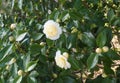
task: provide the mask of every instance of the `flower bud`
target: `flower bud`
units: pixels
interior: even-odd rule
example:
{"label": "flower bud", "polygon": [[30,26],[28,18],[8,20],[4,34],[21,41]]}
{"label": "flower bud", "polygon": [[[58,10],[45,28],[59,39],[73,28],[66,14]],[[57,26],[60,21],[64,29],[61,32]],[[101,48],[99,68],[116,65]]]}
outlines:
{"label": "flower bud", "polygon": [[21,70],[19,70],[18,73],[19,76],[22,76],[23,75],[23,71]]}
{"label": "flower bud", "polygon": [[109,23],[105,23],[104,25],[105,27],[109,27]]}
{"label": "flower bud", "polygon": [[47,43],[44,42],[40,42],[40,46],[43,46]]}
{"label": "flower bud", "polygon": [[10,62],[11,62],[11,64],[16,62],[16,59],[14,58],[12,58]]}
{"label": "flower bud", "polygon": [[106,78],[107,76],[104,72],[102,75],[103,78]]}
{"label": "flower bud", "polygon": [[8,70],[9,70],[10,66],[11,65],[7,65],[5,69]]}
{"label": "flower bud", "polygon": [[100,48],[98,48],[94,51],[99,54],[102,52],[102,49]]}
{"label": "flower bud", "polygon": [[113,8],[117,8],[117,5],[113,4],[112,6]]}
{"label": "flower bud", "polygon": [[70,55],[66,52],[64,52],[63,55],[64,57],[68,58],[69,56]]}
{"label": "flower bud", "polygon": [[72,33],[76,33],[78,31],[75,27],[71,32]]}
{"label": "flower bud", "polygon": [[14,23],[10,25],[10,29],[13,30],[16,28],[16,23]]}
{"label": "flower bud", "polygon": [[60,21],[60,19],[56,19],[56,22],[59,23]]}
{"label": "flower bud", "polygon": [[39,1],[42,2],[42,0]]}
{"label": "flower bud", "polygon": [[57,74],[55,73],[53,73],[53,77],[56,78],[57,78]]}
{"label": "flower bud", "polygon": [[76,48],[72,48],[72,51],[76,53],[77,53],[77,49]]}
{"label": "flower bud", "polygon": [[14,41],[14,37],[12,36],[10,36],[9,39],[10,42],[13,42]]}
{"label": "flower bud", "polygon": [[103,52],[108,52],[109,48],[106,46],[105,46],[102,48]]}
{"label": "flower bud", "polygon": [[48,10],[48,14],[51,14],[53,12],[50,10]]}
{"label": "flower bud", "polygon": [[32,38],[29,40],[32,42],[35,40]]}

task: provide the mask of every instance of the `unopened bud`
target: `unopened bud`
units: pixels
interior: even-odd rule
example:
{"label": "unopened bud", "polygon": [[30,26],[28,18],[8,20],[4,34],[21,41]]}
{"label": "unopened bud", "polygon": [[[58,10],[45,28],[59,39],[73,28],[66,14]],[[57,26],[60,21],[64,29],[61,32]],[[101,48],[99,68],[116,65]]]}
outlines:
{"label": "unopened bud", "polygon": [[55,21],[59,23],[60,21],[60,19],[58,19]]}
{"label": "unopened bud", "polygon": [[14,23],[10,25],[10,29],[13,30],[16,28],[16,23]]}
{"label": "unopened bud", "polygon": [[108,52],[109,50],[110,49],[106,46],[105,46],[102,48],[103,52]]}
{"label": "unopened bud", "polygon": [[109,24],[107,23],[104,24],[105,27],[109,27]]}
{"label": "unopened bud", "polygon": [[32,38],[29,40],[32,42],[35,40]]}
{"label": "unopened bud", "polygon": [[63,55],[64,57],[68,58],[69,56],[70,55],[66,52],[64,52]]}
{"label": "unopened bud", "polygon": [[112,7],[117,8],[117,5],[113,4]]}
{"label": "unopened bud", "polygon": [[9,39],[10,42],[13,42],[14,41],[14,37],[12,36],[10,36]]}
{"label": "unopened bud", "polygon": [[55,73],[53,73],[53,77],[56,78],[57,78],[57,74]]}
{"label": "unopened bud", "polygon": [[77,52],[78,52],[76,48],[72,48],[72,51],[76,53]]}
{"label": "unopened bud", "polygon": [[106,78],[107,76],[104,72],[102,75],[103,78]]}
{"label": "unopened bud", "polygon": [[10,66],[11,65],[7,65],[5,69],[8,70],[9,70]]}
{"label": "unopened bud", "polygon": [[47,43],[43,42],[42,42],[41,41],[40,46],[43,46]]}
{"label": "unopened bud", "polygon": [[76,33],[78,31],[77,28],[75,28],[70,32],[72,33]]}
{"label": "unopened bud", "polygon": [[23,75],[23,71],[21,70],[19,70],[18,73],[19,76],[22,76]]}
{"label": "unopened bud", "polygon": [[48,10],[48,14],[51,14],[53,12],[50,10]]}
{"label": "unopened bud", "polygon": [[100,48],[98,48],[94,51],[99,54],[102,52],[102,49]]}
{"label": "unopened bud", "polygon": [[14,58],[12,58],[10,62],[11,62],[11,64],[16,62],[16,59]]}
{"label": "unopened bud", "polygon": [[42,0],[39,1],[42,2]]}

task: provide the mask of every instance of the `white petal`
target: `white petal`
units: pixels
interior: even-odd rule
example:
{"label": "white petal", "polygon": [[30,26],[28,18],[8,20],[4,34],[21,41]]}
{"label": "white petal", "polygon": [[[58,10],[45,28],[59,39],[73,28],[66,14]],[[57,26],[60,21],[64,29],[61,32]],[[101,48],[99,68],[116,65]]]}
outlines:
{"label": "white petal", "polygon": [[61,51],[59,49],[56,53],[56,56],[60,56],[61,55]]}
{"label": "white petal", "polygon": [[71,65],[68,61],[67,63],[67,68],[70,68],[71,66]]}

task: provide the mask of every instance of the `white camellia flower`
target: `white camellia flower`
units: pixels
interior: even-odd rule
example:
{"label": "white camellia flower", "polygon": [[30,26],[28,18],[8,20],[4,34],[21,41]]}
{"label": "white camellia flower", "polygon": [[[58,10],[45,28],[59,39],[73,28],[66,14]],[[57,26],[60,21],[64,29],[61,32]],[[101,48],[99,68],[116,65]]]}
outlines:
{"label": "white camellia flower", "polygon": [[53,21],[54,20],[49,20],[44,24],[44,28],[43,32],[46,36],[48,39],[55,40],[59,38],[62,33],[62,30],[58,23]]}
{"label": "white camellia flower", "polygon": [[61,56],[61,51],[58,50],[56,53],[55,59],[56,65],[62,68],[67,69],[71,67],[71,64],[68,62],[66,57],[62,55]]}

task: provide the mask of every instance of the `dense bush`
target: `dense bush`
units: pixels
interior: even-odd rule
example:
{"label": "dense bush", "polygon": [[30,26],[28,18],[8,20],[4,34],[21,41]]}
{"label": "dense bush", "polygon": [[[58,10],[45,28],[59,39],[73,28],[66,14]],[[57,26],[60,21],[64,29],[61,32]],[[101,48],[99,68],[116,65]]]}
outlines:
{"label": "dense bush", "polygon": [[[82,82],[89,83],[120,83],[120,70],[119,63],[117,63],[120,58],[120,53],[119,55],[120,49],[119,41],[120,33],[120,0],[0,0],[0,83],[84,83]],[[111,42],[111,41],[114,36],[118,39],[112,41],[117,41],[117,43]]]}

